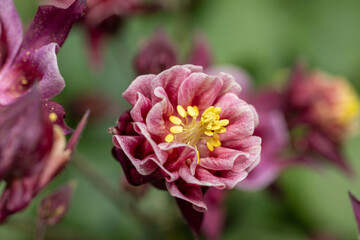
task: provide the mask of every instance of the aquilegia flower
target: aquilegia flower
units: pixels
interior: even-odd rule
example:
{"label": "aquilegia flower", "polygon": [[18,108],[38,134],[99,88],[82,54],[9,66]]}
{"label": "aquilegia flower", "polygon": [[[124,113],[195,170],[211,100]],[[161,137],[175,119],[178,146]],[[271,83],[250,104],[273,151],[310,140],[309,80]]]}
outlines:
{"label": "aquilegia flower", "polygon": [[331,76],[327,74],[319,72],[314,72],[308,73],[302,64],[297,64],[294,68],[291,78],[291,84],[284,100],[284,108],[288,124],[293,133],[294,146],[299,153],[306,155],[310,151],[317,153],[329,160],[341,168],[347,173],[351,173],[351,169],[348,165],[343,156],[341,150],[345,140],[351,135],[357,132],[357,128],[360,111],[360,103],[356,92],[347,80],[341,77]]}
{"label": "aquilegia flower", "polygon": [[51,6],[41,6],[38,11],[23,40],[22,35],[22,25],[13,3],[11,0],[0,0],[0,7],[0,131],[0,135],[5,137],[0,140],[0,180],[6,183],[0,199],[0,222],[5,220],[8,216],[26,207],[34,196],[52,180],[64,167],[70,158],[80,134],[85,124],[86,116],[82,121],[70,140],[66,145],[65,134],[71,131],[64,123],[65,113],[63,108],[58,104],[47,99],[55,96],[63,90],[65,84],[57,66],[56,53],[65,40],[73,23],[81,16],[86,3],[82,0],[77,0],[68,9],[61,9]]}
{"label": "aquilegia flower", "polygon": [[190,65],[175,66],[157,75],[143,75],[135,79],[123,94],[124,98],[133,106],[132,110],[125,113],[119,118],[117,126],[112,128],[115,157],[120,161],[129,182],[134,185],[138,185],[149,182],[161,188],[167,189],[172,196],[192,205],[193,209],[202,212],[208,210],[204,200],[204,191],[209,187],[214,187],[218,189],[231,189],[246,177],[249,171],[257,165],[260,159],[261,138],[253,136],[254,130],[258,123],[257,114],[253,107],[238,97],[241,87],[234,80],[232,76],[225,73],[220,73],[216,76],[208,75],[202,72],[202,67]]}

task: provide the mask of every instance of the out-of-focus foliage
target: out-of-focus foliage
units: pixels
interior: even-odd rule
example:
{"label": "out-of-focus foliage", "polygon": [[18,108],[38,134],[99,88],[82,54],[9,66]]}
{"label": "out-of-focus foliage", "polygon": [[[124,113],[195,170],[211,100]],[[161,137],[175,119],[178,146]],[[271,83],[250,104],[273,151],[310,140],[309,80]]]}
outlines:
{"label": "out-of-focus foliage", "polygon": [[[74,128],[75,124],[68,107],[80,93],[92,90],[100,91],[116,100],[123,110],[115,111],[93,124],[89,124],[81,139],[77,152],[89,160],[91,164],[117,188],[122,174],[121,166],[111,157],[111,136],[106,134],[107,128],[113,125],[120,113],[128,107],[120,95],[135,77],[132,66],[134,57],[142,40],[149,37],[157,26],[164,27],[179,46],[184,60],[190,47],[193,33],[199,31],[207,36],[214,52],[215,63],[232,63],[240,66],[249,71],[258,86],[276,82],[283,82],[289,67],[297,57],[303,57],[313,67],[322,69],[333,74],[346,76],[359,91],[360,85],[360,51],[358,51],[360,39],[360,1],[354,0],[339,1],[335,0],[302,1],[286,0],[196,0],[190,9],[177,12],[158,13],[150,16],[135,17],[126,22],[122,29],[105,46],[105,58],[104,69],[100,72],[90,70],[83,30],[75,26],[58,55],[60,70],[68,87],[55,99],[63,104],[68,113],[68,124]],[[284,173],[279,181],[280,192],[275,189],[254,193],[248,193],[232,190],[227,200],[228,217],[223,239],[277,239],[309,239],[309,233],[324,232],[332,234],[340,239],[356,239],[357,229],[346,190],[351,190],[355,196],[360,196],[360,158],[360,138],[356,138],[347,143],[346,152],[357,175],[349,180],[339,171],[331,166],[316,171],[303,168],[292,169]],[[47,239],[150,239],[143,225],[127,211],[121,211],[98,192],[71,163],[65,172],[60,175],[25,211],[12,217],[7,224],[0,227],[0,239],[32,239],[37,206],[45,194],[70,179],[79,182],[68,213],[59,225],[47,229]],[[130,201],[138,201],[143,212],[154,217],[163,239],[187,239],[192,235],[182,220],[173,200],[168,197],[167,193],[152,189],[144,199],[136,200],[124,194],[124,198]],[[35,0],[16,0],[15,3],[25,24],[32,19],[38,4]]]}

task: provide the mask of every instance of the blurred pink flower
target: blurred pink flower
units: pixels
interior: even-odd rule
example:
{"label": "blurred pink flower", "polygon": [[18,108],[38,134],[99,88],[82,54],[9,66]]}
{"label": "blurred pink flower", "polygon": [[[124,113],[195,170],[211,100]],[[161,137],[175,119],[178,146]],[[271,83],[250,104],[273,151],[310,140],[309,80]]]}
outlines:
{"label": "blurred pink flower", "polygon": [[360,109],[359,100],[355,91],[348,82],[343,78],[330,76],[324,73],[317,72],[309,73],[303,64],[299,63],[294,68],[292,73],[290,86],[284,97],[284,109],[287,119],[288,125],[296,135],[293,134],[293,138],[295,150],[301,155],[308,156],[315,153],[320,155],[332,162],[346,172],[351,173],[352,171],[342,153],[342,148],[344,141],[348,136],[357,132],[357,128]]}
{"label": "blurred pink flower", "polygon": [[[117,127],[112,128],[114,148],[114,155],[121,163],[128,180],[131,184],[138,185],[149,182],[161,188],[166,188],[170,194],[180,200],[180,207],[186,219],[192,220],[189,206],[197,211],[203,212],[207,210],[204,198],[203,190],[208,187],[214,187],[218,189],[230,189],[234,187],[247,176],[249,171],[257,165],[260,159],[261,138],[253,136],[254,130],[258,123],[258,117],[253,107],[242,100],[238,96],[242,88],[234,80],[232,76],[222,72],[216,76],[208,75],[202,72],[202,68],[191,65],[175,66],[157,75],[145,75],[137,77],[123,94],[124,98],[133,106],[132,110],[123,114],[119,119]],[[190,222],[196,233],[200,225],[196,226]]]}

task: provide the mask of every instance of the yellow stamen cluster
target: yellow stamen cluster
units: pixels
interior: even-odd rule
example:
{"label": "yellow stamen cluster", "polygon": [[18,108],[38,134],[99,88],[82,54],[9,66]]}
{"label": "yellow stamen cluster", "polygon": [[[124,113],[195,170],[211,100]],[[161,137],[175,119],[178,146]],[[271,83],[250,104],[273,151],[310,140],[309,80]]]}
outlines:
{"label": "yellow stamen cluster", "polygon": [[[169,121],[176,125],[170,128],[170,133],[165,137],[165,141],[169,143],[173,142],[175,140],[181,143],[185,143],[195,147],[197,149],[197,144],[199,140],[206,140],[206,144],[209,150],[213,151],[215,146],[216,147],[222,146],[219,138],[219,133],[224,133],[226,130],[225,126],[229,125],[229,120],[225,119],[220,120],[221,108],[212,106],[208,108],[203,112],[201,116],[200,121],[196,121],[199,115],[199,111],[198,107],[194,106],[188,106],[186,110],[181,106],[179,104],[177,107],[177,112],[182,119],[178,117],[174,116],[169,116]],[[197,150],[198,159],[198,164],[200,159],[198,151]]]}

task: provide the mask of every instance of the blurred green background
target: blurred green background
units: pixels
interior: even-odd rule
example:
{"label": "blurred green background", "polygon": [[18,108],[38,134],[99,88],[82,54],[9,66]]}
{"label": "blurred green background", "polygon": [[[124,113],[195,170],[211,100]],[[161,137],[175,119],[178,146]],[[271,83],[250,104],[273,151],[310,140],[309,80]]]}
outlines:
{"label": "blurred green background", "polygon": [[[58,55],[59,67],[67,85],[66,89],[55,99],[67,109],[78,96],[87,91],[94,91],[104,94],[118,104],[115,110],[99,120],[89,123],[83,135],[77,151],[117,190],[122,174],[121,166],[111,156],[111,135],[107,133],[108,127],[113,126],[118,117],[129,105],[122,99],[121,94],[135,77],[132,62],[141,42],[153,34],[154,29],[160,26],[165,28],[178,45],[184,60],[194,33],[200,32],[206,35],[212,48],[216,64],[234,64],[247,70],[251,74],[255,85],[266,85],[277,79],[299,57],[305,58],[312,68],[318,68],[333,74],[346,76],[359,91],[360,85],[360,0],[302,0],[197,0],[190,9],[177,12],[157,13],[153,15],[130,18],[115,36],[109,40],[104,48],[105,63],[103,71],[97,72],[90,68],[85,44],[86,36],[80,26],[75,26]],[[232,190],[226,202],[228,216],[222,239],[310,239],[309,234],[326,233],[336,239],[356,239],[358,232],[347,193],[349,189],[360,198],[360,180],[358,175],[349,180],[331,165],[319,171],[302,168],[291,169],[283,174],[277,183],[283,190],[284,198],[279,198],[266,191],[250,193]],[[78,182],[69,213],[59,225],[47,228],[46,239],[191,239],[191,233],[180,216],[175,203],[166,192],[151,189],[145,197],[138,200],[130,197],[122,190],[118,190],[125,203],[120,209],[102,195],[71,162],[66,170],[41,193],[26,210],[13,216],[6,225],[0,226],[0,240],[33,239],[37,207],[43,196],[51,190],[70,180]],[[126,209],[129,202],[140,206],[141,211],[151,216],[158,228],[156,235],[149,235],[148,229]],[[14,0],[24,23],[30,22],[39,4],[36,0]],[[359,167],[360,137],[348,141],[345,151],[356,173],[360,174]],[[68,112],[68,122],[71,127],[76,127],[76,119]]]}

